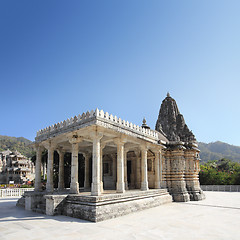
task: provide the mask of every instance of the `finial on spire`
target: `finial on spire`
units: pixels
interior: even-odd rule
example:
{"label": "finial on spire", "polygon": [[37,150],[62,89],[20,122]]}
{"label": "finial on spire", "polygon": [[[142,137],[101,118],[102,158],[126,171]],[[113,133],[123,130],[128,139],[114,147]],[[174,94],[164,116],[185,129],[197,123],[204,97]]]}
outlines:
{"label": "finial on spire", "polygon": [[170,93],[168,91],[167,93],[167,97],[170,97]]}
{"label": "finial on spire", "polygon": [[144,116],[143,120],[143,124],[146,124],[146,120]]}
{"label": "finial on spire", "polygon": [[146,124],[146,120],[144,116],[142,126],[143,128],[150,129],[150,127]]}

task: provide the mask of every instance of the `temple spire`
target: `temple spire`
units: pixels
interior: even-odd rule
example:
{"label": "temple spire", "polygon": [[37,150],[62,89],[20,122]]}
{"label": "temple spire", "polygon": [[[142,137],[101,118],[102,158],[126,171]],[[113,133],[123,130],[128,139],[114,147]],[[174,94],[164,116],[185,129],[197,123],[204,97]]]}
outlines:
{"label": "temple spire", "polygon": [[161,132],[163,131],[166,135],[169,141],[177,141],[190,142],[194,142],[197,140],[196,139],[194,135],[189,129],[185,122],[183,115],[180,112],[176,102],[170,95],[168,91],[167,96],[163,101],[159,112],[159,114],[158,119],[156,123],[155,130]]}

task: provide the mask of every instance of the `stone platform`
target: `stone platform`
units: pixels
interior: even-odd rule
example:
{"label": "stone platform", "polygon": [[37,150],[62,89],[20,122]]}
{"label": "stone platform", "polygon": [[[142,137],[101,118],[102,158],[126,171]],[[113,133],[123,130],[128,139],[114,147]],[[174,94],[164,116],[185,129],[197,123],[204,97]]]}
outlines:
{"label": "stone platform", "polygon": [[172,198],[169,194],[166,189],[154,189],[146,191],[131,190],[124,192],[126,193],[120,194],[116,193],[116,191],[104,191],[104,194],[97,196],[91,196],[89,192],[84,192],[76,195],[72,194],[67,195],[65,194],[52,194],[52,195],[41,193],[27,193],[25,196],[25,209],[28,210],[38,211],[37,208],[43,203],[45,198],[45,214],[50,215],[63,215],[86,220],[94,222],[97,222],[121,216],[138,211],[158,206],[163,204],[172,202]]}
{"label": "stone platform", "polygon": [[96,197],[92,196],[70,195],[65,199],[64,206],[62,210],[62,215],[83,219],[95,222],[97,222],[117,217],[141,210],[161,205],[165,203],[172,202],[172,198],[166,190],[160,189],[161,190],[139,191],[129,191],[123,194],[110,193],[100,196]]}

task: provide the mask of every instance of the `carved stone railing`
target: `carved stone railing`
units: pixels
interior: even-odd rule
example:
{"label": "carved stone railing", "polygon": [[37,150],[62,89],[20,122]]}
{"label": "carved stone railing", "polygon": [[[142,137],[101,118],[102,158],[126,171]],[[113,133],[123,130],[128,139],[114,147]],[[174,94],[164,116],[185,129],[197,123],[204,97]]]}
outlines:
{"label": "carved stone railing", "polygon": [[87,112],[71,118],[60,122],[43,129],[39,130],[37,133],[37,137],[39,137],[43,135],[48,134],[57,130],[58,130],[70,127],[74,125],[79,124],[80,125],[84,123],[88,120],[96,119],[101,120],[106,120],[111,123],[116,124],[120,127],[122,127],[126,128],[131,131],[132,130],[137,133],[145,135],[152,138],[158,139],[158,132],[154,130],[144,128],[127,121],[120,119],[122,118],[117,118],[117,116],[113,116],[113,115],[103,111],[103,110],[96,109],[95,111],[92,110],[91,112],[87,111]]}
{"label": "carved stone railing", "polygon": [[240,185],[201,185],[201,189],[204,191],[214,191],[229,192],[240,192]]}
{"label": "carved stone railing", "polygon": [[8,188],[4,189],[0,189],[0,197],[4,198],[9,197],[18,197],[23,195],[25,193],[23,192],[30,191],[34,191],[34,188]]}

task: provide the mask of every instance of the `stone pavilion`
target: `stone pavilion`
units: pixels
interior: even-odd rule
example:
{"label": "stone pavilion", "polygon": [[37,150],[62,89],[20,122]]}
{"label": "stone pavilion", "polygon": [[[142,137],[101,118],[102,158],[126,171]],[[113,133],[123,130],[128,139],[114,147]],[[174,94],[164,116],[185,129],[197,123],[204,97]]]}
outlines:
{"label": "stone pavilion", "polygon": [[[24,205],[26,210],[38,211],[50,215],[61,214],[96,222],[174,201],[195,201],[204,199],[204,195],[200,187],[198,178],[199,168],[199,152],[195,137],[188,128],[180,112],[174,99],[168,93],[161,106],[155,130],[149,128],[144,118],[142,126],[136,125],[101,110],[90,111],[55,124],[37,132],[35,140],[36,155],[35,188],[34,192],[27,192],[23,198],[17,204]],[[46,190],[42,190],[41,177],[41,163],[42,153],[44,149],[48,151],[47,174]],[[65,153],[71,153],[71,168],[69,189],[64,181],[64,157]],[[59,159],[58,166],[58,187],[54,188],[53,178],[54,174],[54,152],[58,154]],[[84,158],[84,186],[79,186],[79,157]]]}

